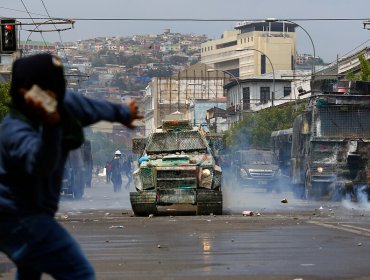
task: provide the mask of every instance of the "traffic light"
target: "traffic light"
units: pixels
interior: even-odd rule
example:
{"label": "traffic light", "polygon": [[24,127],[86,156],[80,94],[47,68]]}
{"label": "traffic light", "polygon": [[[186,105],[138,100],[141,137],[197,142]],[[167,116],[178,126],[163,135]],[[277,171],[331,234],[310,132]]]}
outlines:
{"label": "traffic light", "polygon": [[11,53],[17,50],[16,30],[15,19],[2,19],[0,20],[1,28],[1,47],[0,51],[3,53]]}

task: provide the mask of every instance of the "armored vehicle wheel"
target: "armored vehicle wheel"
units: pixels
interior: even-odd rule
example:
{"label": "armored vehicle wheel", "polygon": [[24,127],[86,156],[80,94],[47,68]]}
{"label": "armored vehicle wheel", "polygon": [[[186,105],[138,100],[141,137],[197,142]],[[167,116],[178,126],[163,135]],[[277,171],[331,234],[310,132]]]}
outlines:
{"label": "armored vehicle wheel", "polygon": [[300,199],[305,199],[305,192],[304,188],[305,188],[303,184],[292,184],[291,189],[295,198]]}
{"label": "armored vehicle wheel", "polygon": [[337,202],[339,202],[345,197],[345,193],[340,186],[334,183],[329,193],[329,196],[330,200]]}
{"label": "armored vehicle wheel", "polygon": [[310,174],[309,170],[308,172],[307,170],[305,176],[304,193],[304,198],[307,200],[313,199],[314,197],[314,193],[312,184]]}
{"label": "armored vehicle wheel", "polygon": [[139,192],[130,192],[130,200],[132,208],[133,211],[136,216],[147,216],[151,214],[157,214],[156,199],[156,192],[154,191],[143,191]]}
{"label": "armored vehicle wheel", "polygon": [[82,188],[78,188],[74,190],[73,193],[73,198],[77,200],[83,199],[82,198],[84,193],[84,189]]}
{"label": "armored vehicle wheel", "polygon": [[197,192],[197,209],[196,214],[199,215],[210,215],[211,213],[217,215],[222,215],[222,191],[206,190],[198,189]]}
{"label": "armored vehicle wheel", "polygon": [[306,200],[317,200],[321,199],[322,195],[322,188],[323,188],[322,184],[312,183],[311,178],[310,172],[308,169],[306,172],[304,190],[304,196]]}

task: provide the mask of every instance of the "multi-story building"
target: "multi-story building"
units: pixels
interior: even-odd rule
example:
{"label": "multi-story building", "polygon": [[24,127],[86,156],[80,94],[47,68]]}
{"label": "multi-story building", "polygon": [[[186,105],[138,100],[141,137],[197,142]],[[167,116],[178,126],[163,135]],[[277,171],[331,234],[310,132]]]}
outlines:
{"label": "multi-story building", "polygon": [[[224,84],[231,80],[228,74],[216,72],[210,72],[208,66],[204,64],[199,63],[180,71],[176,75],[169,77],[154,77],[146,88],[146,94],[144,98],[145,108],[145,130],[146,134],[150,134],[150,132],[162,125],[162,121],[166,116],[175,112],[179,112],[191,120],[196,124],[200,117],[198,113],[192,113],[194,104],[208,100],[221,100],[224,96]],[[202,109],[204,112],[204,121],[206,116],[205,115],[207,104],[211,107],[215,106],[213,102],[204,103]]]}
{"label": "multi-story building", "polygon": [[221,39],[213,40],[201,44],[201,62],[217,69],[226,70],[241,78],[247,78],[253,76],[272,72],[273,68],[276,70],[293,70],[296,52],[296,41],[295,24],[284,22],[250,22],[246,21],[237,23],[235,30],[229,30],[224,32]]}

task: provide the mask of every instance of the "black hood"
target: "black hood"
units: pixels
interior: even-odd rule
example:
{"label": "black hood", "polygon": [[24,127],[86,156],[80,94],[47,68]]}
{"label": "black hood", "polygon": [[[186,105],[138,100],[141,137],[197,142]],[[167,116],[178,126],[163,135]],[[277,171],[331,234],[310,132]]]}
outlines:
{"label": "black hood", "polygon": [[39,54],[17,59],[13,64],[10,92],[15,107],[23,107],[24,100],[19,94],[19,89],[22,88],[29,89],[35,84],[45,90],[48,89],[52,91],[57,95],[58,103],[62,103],[65,94],[66,86],[63,67],[60,58],[49,54]]}

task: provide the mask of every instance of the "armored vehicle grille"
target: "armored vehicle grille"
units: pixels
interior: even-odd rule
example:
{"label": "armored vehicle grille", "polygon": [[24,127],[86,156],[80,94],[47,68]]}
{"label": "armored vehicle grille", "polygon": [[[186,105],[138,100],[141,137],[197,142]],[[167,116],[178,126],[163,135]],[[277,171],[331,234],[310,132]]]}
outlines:
{"label": "armored vehicle grille", "polygon": [[183,170],[171,169],[163,170],[159,169],[158,171],[157,169],[157,188],[161,189],[176,188],[196,188],[197,184],[197,176],[196,169],[187,169]]}
{"label": "armored vehicle grille", "polygon": [[319,108],[318,112],[318,116],[316,120],[316,125],[314,125],[314,135],[317,137],[324,137],[347,138],[370,138],[370,108],[366,107],[362,107],[348,106],[346,107],[340,106],[336,107],[327,107]]}

